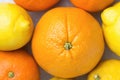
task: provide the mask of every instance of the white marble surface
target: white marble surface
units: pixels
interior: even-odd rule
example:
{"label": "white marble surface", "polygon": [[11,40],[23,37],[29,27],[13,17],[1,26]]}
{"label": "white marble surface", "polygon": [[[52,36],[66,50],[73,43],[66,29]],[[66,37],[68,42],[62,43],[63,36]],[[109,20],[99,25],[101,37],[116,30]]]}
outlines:
{"label": "white marble surface", "polygon": [[0,0],[0,2],[5,2],[14,3],[14,1],[12,0]]}
{"label": "white marble surface", "polygon": [[[105,49],[105,51],[102,59],[101,60],[101,61],[107,59],[115,58],[116,59],[120,59],[120,57],[116,56],[107,46],[106,44]],[[31,16],[33,20],[34,24],[35,26],[36,24],[42,15],[44,15],[45,12],[48,11],[47,9],[46,11],[34,12],[29,12],[29,13]],[[58,7],[63,6],[61,7],[65,6],[63,7],[72,6],[74,7],[70,2],[69,0],[61,0],[58,4],[53,7]],[[40,68],[41,76],[41,80],[48,80],[53,76],[50,75],[46,72]],[[99,13],[91,13],[99,22],[101,25],[101,20],[100,16],[101,12],[97,12]],[[85,76],[78,77],[74,80],[87,80],[87,75],[83,75]],[[0,2],[9,2],[14,3],[13,0],[0,0]],[[30,53],[31,53],[30,44],[26,45],[29,46],[27,48]],[[120,1],[120,0],[115,0],[115,2]]]}

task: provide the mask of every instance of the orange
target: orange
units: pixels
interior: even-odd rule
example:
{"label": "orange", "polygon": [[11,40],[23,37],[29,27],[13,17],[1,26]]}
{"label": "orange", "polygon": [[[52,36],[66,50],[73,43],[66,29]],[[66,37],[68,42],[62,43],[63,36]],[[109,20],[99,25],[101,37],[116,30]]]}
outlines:
{"label": "orange", "polygon": [[17,51],[5,52],[0,51],[0,80],[40,80],[39,71],[38,67],[36,63],[32,57],[25,51],[21,50],[15,50]]}
{"label": "orange", "polygon": [[115,1],[113,0],[70,0],[75,6],[83,9],[87,11],[94,12],[101,11],[102,10],[108,6]]}
{"label": "orange", "polygon": [[38,23],[35,30],[32,41],[32,48],[33,54],[37,62],[44,70],[53,75],[57,77],[66,78],[70,78],[82,75],[87,73],[93,69],[102,57],[104,49],[104,43],[102,31],[98,22],[89,14],[81,9],[69,7],[65,8],[63,7],[59,7],[61,8],[56,8],[49,11],[44,15]]}
{"label": "orange", "polygon": [[45,10],[51,7],[60,1],[61,0],[14,0],[15,3],[28,10],[34,11],[38,11]]}

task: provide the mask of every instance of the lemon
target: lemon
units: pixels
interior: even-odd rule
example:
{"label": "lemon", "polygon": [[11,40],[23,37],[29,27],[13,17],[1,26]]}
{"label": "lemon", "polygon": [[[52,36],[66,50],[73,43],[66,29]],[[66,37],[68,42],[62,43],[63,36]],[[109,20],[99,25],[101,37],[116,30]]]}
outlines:
{"label": "lemon", "polygon": [[110,49],[115,53],[120,56],[120,43],[119,45],[120,41],[120,2],[116,3],[115,5],[108,8],[103,11],[101,15],[102,20],[103,24],[104,25],[102,25],[105,38],[106,41]]}
{"label": "lemon", "polygon": [[0,50],[8,51],[13,50],[14,50],[18,49],[22,47],[30,41],[33,31],[34,27],[33,28],[33,23],[30,16],[29,15],[24,9],[14,4],[6,3],[0,3]]}
{"label": "lemon", "polygon": [[120,75],[119,77],[120,71],[120,60],[112,59],[108,60],[107,60],[99,64],[97,68],[92,71],[88,76],[88,79],[86,80],[120,80]]}

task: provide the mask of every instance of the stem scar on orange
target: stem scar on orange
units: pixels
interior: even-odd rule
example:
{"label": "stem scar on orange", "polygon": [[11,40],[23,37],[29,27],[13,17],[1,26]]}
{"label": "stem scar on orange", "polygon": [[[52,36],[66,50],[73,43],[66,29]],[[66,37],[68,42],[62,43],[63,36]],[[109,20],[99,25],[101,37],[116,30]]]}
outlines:
{"label": "stem scar on orange", "polygon": [[32,57],[32,56],[29,55],[26,51],[22,50],[18,50],[14,51],[5,51],[7,52],[0,51],[0,80],[40,80],[40,76],[39,69],[36,63]]}
{"label": "stem scar on orange", "polygon": [[28,10],[33,11],[38,11],[45,10],[51,7],[60,1],[61,0],[14,0],[15,3]]}
{"label": "stem scar on orange", "polygon": [[104,41],[102,31],[98,22],[89,14],[83,10],[81,9],[69,7],[66,8],[62,7],[58,7],[60,8],[56,8],[49,11],[44,15],[38,23],[36,27],[35,31],[33,35],[32,42],[32,51],[35,58],[37,62],[44,70],[53,75],[58,77],[65,78],[70,78],[79,76],[87,73],[93,69],[97,64],[101,58],[103,54],[104,48]]}

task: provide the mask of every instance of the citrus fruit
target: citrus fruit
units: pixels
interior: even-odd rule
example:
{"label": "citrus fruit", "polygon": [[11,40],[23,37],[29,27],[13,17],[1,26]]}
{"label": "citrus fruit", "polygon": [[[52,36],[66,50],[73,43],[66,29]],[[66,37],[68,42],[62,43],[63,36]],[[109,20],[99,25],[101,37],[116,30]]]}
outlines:
{"label": "citrus fruit", "polygon": [[34,11],[38,11],[45,10],[51,7],[60,1],[61,0],[14,0],[15,2],[15,3],[28,10]]}
{"label": "citrus fruit", "polygon": [[7,52],[0,51],[0,80],[40,80],[40,76],[38,67],[36,63],[32,57],[32,56],[27,53],[26,51],[22,50],[18,50],[14,51],[8,51],[10,52],[6,51]]}
{"label": "citrus fruit", "polygon": [[95,12],[100,11],[104,9],[110,5],[110,4],[114,2],[114,0],[70,0],[75,6],[83,9],[90,12]]}
{"label": "citrus fruit", "polygon": [[73,80],[75,79],[71,79],[63,78],[54,77],[49,80]]}
{"label": "citrus fruit", "polygon": [[87,73],[93,69],[99,61],[100,60],[104,50],[104,43],[102,31],[99,24],[90,14],[86,12],[81,9],[69,7],[65,8],[66,7],[59,7],[61,8],[56,8],[49,11],[45,14],[44,15],[38,23],[35,30],[32,40],[32,48],[33,54],[37,62],[44,70],[53,75],[57,77],[66,78],[70,78],[82,75]]}
{"label": "citrus fruit", "polygon": [[107,60],[99,64],[97,68],[96,68],[88,75],[88,79],[86,80],[120,80],[120,75],[119,77],[120,69],[120,61],[115,59],[110,59],[112,60]]}
{"label": "citrus fruit", "polygon": [[105,38],[105,39],[107,43],[107,44],[111,50],[115,53],[120,56],[120,44],[119,46],[120,40],[120,30],[119,32],[120,26],[120,2],[116,4],[115,5],[108,8],[103,11],[101,15],[102,21],[103,26],[102,24],[102,26]]}
{"label": "citrus fruit", "polygon": [[14,4],[6,3],[0,3],[0,50],[2,50],[6,51],[18,49],[22,47],[30,41],[32,34],[33,30],[34,26],[33,28],[33,23],[30,17],[26,11],[20,7]]}

